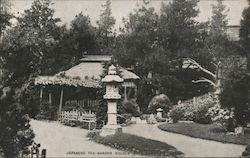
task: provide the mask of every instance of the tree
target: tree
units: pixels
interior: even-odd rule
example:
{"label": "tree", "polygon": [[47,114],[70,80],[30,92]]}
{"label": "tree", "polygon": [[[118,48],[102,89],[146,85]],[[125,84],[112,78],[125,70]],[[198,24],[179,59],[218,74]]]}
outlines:
{"label": "tree", "polygon": [[[174,0],[168,4],[163,3],[161,8],[159,22],[159,30],[157,31],[159,38],[159,44],[163,47],[168,59],[170,64],[169,66],[172,72],[171,73],[175,76],[176,80],[180,83],[178,87],[183,87],[182,92],[184,93],[179,95],[178,99],[188,99],[193,96],[198,95],[207,91],[207,88],[202,85],[195,85],[191,83],[192,80],[197,78],[201,75],[199,71],[193,72],[189,71],[189,73],[181,70],[181,62],[182,58],[191,58],[196,60],[207,66],[208,57],[204,53],[200,51],[203,47],[203,43],[204,39],[207,34],[207,23],[198,23],[195,19],[198,15],[199,11],[197,8],[198,1],[180,0]],[[170,94],[167,95],[171,98]],[[185,78],[182,77],[185,76]]]}
{"label": "tree", "polygon": [[237,121],[237,125],[245,126],[247,122],[248,122],[250,118],[250,114],[249,111],[250,107],[248,103],[248,83],[249,81],[247,77],[246,68],[246,64],[244,58],[240,57],[240,58],[236,59],[238,58],[231,59],[232,66],[231,66],[224,85],[224,88],[220,96],[220,101],[223,107],[231,109],[232,108],[234,109],[234,113],[236,121]]}
{"label": "tree", "polygon": [[[247,72],[248,81],[250,78],[250,55],[249,51],[250,51],[250,19],[250,1],[248,7],[243,10],[242,17],[240,24],[240,31],[239,35],[240,37],[240,42],[243,47],[245,53],[244,54],[247,58]],[[248,88],[248,107],[250,104],[250,86],[249,81],[247,86]]]}
{"label": "tree", "polygon": [[[202,70],[200,71],[204,72],[206,77],[201,77],[201,78],[197,80],[193,80],[193,83],[208,83],[212,86],[215,93],[216,94],[220,94],[221,92],[221,72],[222,58],[229,55],[228,50],[229,45],[232,44],[228,39],[226,34],[227,26],[228,21],[226,13],[226,6],[222,4],[223,0],[217,0],[217,5],[212,5],[212,18],[210,22],[209,20],[209,27],[208,34],[203,41],[204,45],[202,50],[201,48],[200,51],[204,51],[201,53],[207,53],[207,60],[211,62],[206,65],[203,66],[203,65],[195,60],[190,58],[185,59],[184,62],[183,68],[188,68]],[[231,51],[235,50],[235,48],[231,47],[230,46]]]}
{"label": "tree", "polygon": [[242,18],[240,24],[240,30],[239,37],[240,35],[240,40],[245,50],[247,56],[248,54],[249,56],[250,45],[249,47],[250,40],[250,36],[249,38],[250,34],[250,3],[249,1],[249,6],[243,10],[242,14]]}
{"label": "tree", "polygon": [[198,1],[196,0],[191,1],[187,0],[174,0],[168,4],[162,4],[160,15],[159,34],[160,41],[165,50],[170,50],[172,56],[177,58],[180,57],[186,56],[192,53],[196,49],[198,44],[199,44],[200,35],[199,30],[200,29],[199,24],[194,18],[198,16],[199,10],[196,8]]}
{"label": "tree", "polygon": [[223,0],[217,0],[217,5],[212,4],[212,18],[210,22],[210,32],[211,36],[226,36],[227,26],[228,22],[227,15],[228,10],[226,10],[226,6],[224,5],[223,4]]}
{"label": "tree", "polygon": [[105,4],[102,5],[102,10],[103,8],[101,15],[100,13],[100,18],[97,22],[97,39],[100,49],[100,53],[105,54],[111,54],[112,49],[115,37],[115,34],[113,33],[113,29],[115,22],[115,20],[113,16],[112,17],[111,8],[111,1],[109,0],[107,0]]}
{"label": "tree", "polygon": [[71,24],[70,35],[71,36],[69,40],[72,40],[73,42],[73,46],[74,56],[78,57],[82,57],[83,53],[86,52],[89,54],[94,54],[97,52],[98,48],[97,48],[98,46],[96,40],[96,35],[95,28],[91,25],[90,18],[87,16],[85,16],[81,13],[80,13],[72,20]]}
{"label": "tree", "polygon": [[157,34],[158,20],[158,16],[152,7],[148,7],[148,3],[144,3],[141,8],[136,8],[133,13],[130,13],[127,19],[124,19],[124,28],[121,30],[122,34],[117,37],[117,48],[116,52],[120,52],[116,56],[122,65],[128,67],[134,67],[136,72],[141,76],[147,76],[148,72],[152,70],[154,63],[160,63],[156,61],[159,59],[163,62],[166,62],[167,60],[164,61],[165,56],[162,52],[163,50],[157,44]]}
{"label": "tree", "polygon": [[[249,54],[250,46],[250,3],[249,1],[249,6],[245,9],[243,10],[242,17],[240,24],[240,33],[239,33],[241,45],[243,46],[246,57],[247,55],[248,60],[247,64],[248,74],[250,74],[250,52]],[[250,91],[249,93],[249,103],[250,101]],[[249,86],[250,88],[250,85]]]}
{"label": "tree", "polygon": [[9,12],[10,3],[6,0],[0,0],[0,36],[1,38],[2,32],[6,27],[6,26],[10,26],[11,24],[9,20],[13,17]]}
{"label": "tree", "polygon": [[30,128],[28,114],[34,114],[33,108],[35,104],[31,104],[28,99],[33,92],[32,90],[34,77],[42,72],[42,64],[49,55],[50,51],[57,42],[60,36],[59,29],[56,24],[59,20],[59,19],[53,17],[54,10],[50,8],[50,1],[44,0],[46,1],[35,0],[32,4],[30,9],[27,9],[21,17],[17,18],[17,25],[7,31],[1,44],[2,51],[1,52],[1,58],[3,62],[3,67],[5,70],[4,77],[0,90],[0,104],[1,108],[0,117],[0,126],[1,130],[0,137],[0,147],[3,151],[6,157],[18,157],[20,153],[24,153],[27,148],[33,142],[34,134]]}

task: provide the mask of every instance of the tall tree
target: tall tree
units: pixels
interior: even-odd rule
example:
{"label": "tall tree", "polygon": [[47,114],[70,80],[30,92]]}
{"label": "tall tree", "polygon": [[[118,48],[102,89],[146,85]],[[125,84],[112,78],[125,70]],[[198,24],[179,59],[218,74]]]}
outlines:
{"label": "tall tree", "polygon": [[[248,82],[250,79],[250,0],[248,6],[248,7],[243,10],[242,17],[240,24],[240,32],[239,37],[240,35],[240,41],[244,49],[245,55],[247,58],[247,72]],[[248,106],[250,106],[250,82],[249,81],[247,86],[248,88]]]}
{"label": "tall tree", "polygon": [[[158,25],[158,16],[153,8],[149,7],[147,3],[144,3],[142,6],[135,9],[134,12],[130,13],[127,19],[124,19],[124,27],[121,31],[122,33],[118,38],[120,41],[120,45],[118,45],[119,53],[121,61],[126,67],[131,65],[137,69],[137,73],[141,76],[146,76],[150,70],[152,71],[153,62],[149,62],[149,60],[158,58],[155,56],[160,56],[160,49],[158,45],[157,31]],[[157,59],[165,60],[164,55]]]}
{"label": "tall tree", "polygon": [[193,68],[198,69],[204,72],[204,74],[202,78],[192,81],[195,83],[207,83],[211,85],[218,95],[221,91],[221,62],[223,56],[224,58],[227,54],[228,56],[227,47],[231,45],[229,44],[231,43],[227,37],[226,31],[227,29],[227,25],[228,21],[226,12],[226,6],[222,4],[223,0],[217,0],[217,4],[216,5],[212,4],[212,16],[208,26],[208,35],[204,38],[203,42],[204,44],[204,48],[199,50],[201,51],[201,52],[206,54],[207,56],[207,60],[210,62],[206,64],[208,65],[202,65],[204,64],[199,61],[197,61],[193,59],[189,59],[185,61],[185,63],[184,67],[187,68]]}
{"label": "tall tree", "polygon": [[115,21],[114,17],[112,16],[111,7],[111,1],[109,0],[107,0],[105,4],[102,5],[102,9],[101,11],[100,18],[97,22],[97,38],[100,49],[100,52],[103,54],[111,54],[112,49],[114,40],[115,39],[115,35],[113,31],[114,27]]}
{"label": "tall tree", "polygon": [[7,31],[5,36],[3,38],[1,56],[6,73],[4,81],[0,88],[0,107],[1,111],[0,114],[0,126],[1,130],[0,135],[0,147],[3,151],[6,157],[18,157],[20,153],[24,151],[32,142],[34,135],[30,128],[28,116],[25,114],[30,114],[31,109],[35,108],[34,104],[30,104],[27,100],[27,93],[32,94],[29,87],[32,87],[33,77],[41,73],[41,66],[45,58],[49,56],[50,51],[57,42],[60,36],[59,29],[56,24],[60,20],[53,17],[54,10],[50,8],[50,1],[46,0],[35,0],[32,4],[30,9],[25,10],[23,15],[17,19],[17,25]]}
{"label": "tall tree", "polygon": [[[203,63],[207,63],[207,57],[200,52],[200,50],[203,46],[204,35],[206,35],[205,24],[197,22],[195,19],[198,16],[199,12],[197,5],[198,1],[196,0],[173,0],[167,4],[163,3],[160,12],[159,24],[159,28],[157,32],[159,37],[159,43],[164,49],[169,60],[171,65],[175,66],[172,73],[176,76],[178,81],[183,84],[184,89],[181,91],[185,93],[183,93],[181,99],[188,99],[183,97],[184,96],[192,97],[201,93],[208,90],[204,86],[194,85],[191,81],[201,75],[201,73],[197,71],[193,72],[189,71],[183,71],[178,67],[180,67],[179,62],[182,58],[189,57],[198,60]],[[184,79],[183,76],[187,76]]]}
{"label": "tall tree", "polygon": [[248,69],[250,72],[250,51],[249,53],[250,49],[250,3],[249,1],[249,6],[243,10],[242,17],[240,24],[240,35],[239,33],[241,43],[244,48],[245,52],[245,54],[248,58]]}
{"label": "tall tree", "polygon": [[217,4],[216,5],[212,4],[212,16],[210,24],[210,34],[213,36],[226,36],[227,26],[228,22],[227,15],[228,10],[226,10],[226,6],[223,4],[223,0],[217,0]]}
{"label": "tall tree", "polygon": [[90,19],[89,17],[84,15],[81,13],[80,13],[72,20],[71,25],[70,34],[71,36],[69,40],[73,40],[74,41],[73,45],[75,53],[75,56],[80,57],[82,57],[82,55],[85,51],[86,52],[89,54],[94,54],[96,53],[98,49],[97,48],[98,46],[96,40],[96,34],[95,29],[91,24]]}
{"label": "tall tree", "polygon": [[192,0],[194,1],[186,0],[174,0],[168,4],[162,4],[160,15],[160,31],[159,29],[160,40],[165,50],[169,50],[173,53],[172,56],[178,57],[182,56],[186,56],[194,51],[197,46],[200,35],[199,32],[199,24],[194,18],[198,16],[199,11],[196,6],[197,6],[198,0]]}

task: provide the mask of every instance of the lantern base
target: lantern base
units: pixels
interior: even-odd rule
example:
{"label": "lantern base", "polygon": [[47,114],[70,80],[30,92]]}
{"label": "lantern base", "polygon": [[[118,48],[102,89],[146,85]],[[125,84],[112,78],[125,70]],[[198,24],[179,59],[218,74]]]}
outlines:
{"label": "lantern base", "polygon": [[117,134],[122,133],[122,127],[119,125],[105,125],[102,129],[100,133],[100,136],[105,137],[105,136]]}

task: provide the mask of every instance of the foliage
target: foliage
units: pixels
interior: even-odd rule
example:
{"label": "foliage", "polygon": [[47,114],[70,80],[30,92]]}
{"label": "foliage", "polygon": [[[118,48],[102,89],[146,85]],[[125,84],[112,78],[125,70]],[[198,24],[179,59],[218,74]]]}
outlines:
{"label": "foliage", "polygon": [[215,123],[219,124],[225,128],[226,130],[227,131],[232,132],[236,126],[234,122],[233,122],[234,120],[232,112],[227,109],[221,109],[219,105],[218,104],[213,107],[209,108],[208,113],[207,111],[207,115],[211,117],[211,120]]}
{"label": "foliage", "polygon": [[208,115],[207,114],[209,107],[213,106],[214,105],[210,105],[206,106],[199,106],[199,108],[195,108],[197,109],[193,112],[193,117],[192,121],[197,122],[195,123],[207,124],[211,123],[211,117]]}
{"label": "foliage", "polygon": [[220,97],[220,101],[223,107],[234,108],[235,108],[235,118],[237,122],[237,124],[241,125],[245,125],[247,121],[249,121],[250,116],[249,112],[248,95],[248,78],[246,74],[246,70],[244,67],[240,66],[234,66],[231,70],[225,83],[225,84],[224,88]]}
{"label": "foliage", "polygon": [[75,56],[79,58],[82,57],[83,53],[92,54],[96,53],[97,49],[96,34],[95,28],[91,25],[90,19],[89,17],[84,15],[81,13],[75,16],[75,17],[71,22],[71,28],[69,32],[70,36],[72,36],[67,41],[72,40],[72,42],[73,46],[71,46],[72,50],[71,50],[74,55]]}
{"label": "foliage", "polygon": [[25,10],[22,16],[18,17],[16,26],[9,29],[4,36],[0,47],[1,49],[1,66],[4,70],[4,80],[0,88],[1,97],[0,101],[1,111],[0,116],[1,120],[0,124],[1,128],[0,141],[0,145],[6,157],[15,157],[30,146],[34,138],[34,134],[30,128],[28,116],[25,114],[30,114],[34,116],[37,112],[37,105],[35,101],[37,96],[32,92],[35,92],[34,85],[30,84],[33,82],[33,77],[40,73],[44,66],[48,67],[50,65],[43,65],[45,59],[47,59],[49,52],[57,42],[59,33],[58,34],[59,29],[56,25],[59,19],[53,17],[54,10],[49,8],[50,2],[46,0],[44,1],[35,0],[32,4],[30,9]]}
{"label": "foliage", "polygon": [[[141,77],[138,90],[138,102],[143,112],[147,112],[147,107],[152,97],[160,93],[167,94],[170,99],[175,103],[180,99],[187,99],[193,96],[207,91],[208,87],[194,85],[190,82],[195,78],[199,78],[201,72],[192,72],[191,75],[181,70],[181,65],[182,61],[179,57],[196,56],[204,63],[210,63],[206,54],[202,56],[199,52],[202,46],[201,41],[204,33],[199,30],[204,30],[204,27],[193,19],[198,15],[198,11],[196,8],[197,1],[184,1],[176,0],[167,5],[163,4],[159,15],[155,12],[154,8],[149,6],[149,4],[144,2],[141,7],[136,8],[128,17],[124,19],[124,27],[121,31],[121,34],[116,37],[115,57],[118,59],[118,63],[125,67],[129,67],[133,69],[135,73]],[[149,74],[152,74],[149,79]],[[183,76],[187,76],[184,79]]]}
{"label": "foliage", "polygon": [[249,158],[250,156],[250,145],[247,145],[246,149],[245,150],[242,154],[243,157]]}
{"label": "foliage", "polygon": [[211,27],[210,34],[213,36],[226,36],[226,27],[228,23],[227,14],[228,10],[226,10],[226,6],[224,5],[223,4],[223,0],[217,0],[217,5],[212,4],[212,16],[210,24],[210,29]]}
{"label": "foliage", "polygon": [[9,3],[7,0],[2,0],[0,3],[0,38],[2,35],[2,31],[6,29],[6,27],[11,25],[10,20],[12,17],[13,19],[13,16],[9,11],[10,4]]}
{"label": "foliage", "polygon": [[240,24],[240,31],[239,35],[240,37],[240,41],[245,50],[246,55],[249,56],[250,42],[249,33],[250,35],[250,6],[249,6],[243,10],[242,14],[242,18]]}
{"label": "foliage", "polygon": [[[121,31],[123,33],[117,37],[117,50],[115,55],[121,65],[127,67],[131,66],[135,68],[139,76],[143,76],[147,75],[147,71],[154,63],[148,62],[153,60],[158,53],[163,51],[156,47],[157,39],[156,33],[158,20],[158,16],[155,12],[153,8],[144,3],[142,7],[135,8],[134,12],[129,14],[128,18],[123,19],[124,27]],[[147,66],[146,62],[151,64]],[[154,56],[153,52],[156,52]]]}
{"label": "foliage", "polygon": [[138,117],[141,115],[140,109],[138,105],[134,99],[129,99],[131,100],[124,100],[122,103],[122,108],[124,109],[125,113],[129,113],[133,115],[131,116]]}
{"label": "foliage", "polygon": [[170,110],[169,115],[169,116],[173,121],[173,123],[176,123],[184,117],[184,113],[185,111],[181,108],[177,107],[179,106],[175,106]]}
{"label": "foliage", "polygon": [[186,135],[191,137],[204,139],[208,140],[212,140],[225,143],[230,143],[237,144],[246,145],[249,143],[250,139],[250,130],[246,128],[245,131],[245,135],[227,135],[226,132],[225,128],[220,125],[214,124],[208,124],[188,123],[179,123],[171,124],[167,123],[158,126],[161,130],[176,133]]}
{"label": "foliage", "polygon": [[100,16],[100,18],[97,22],[97,42],[100,49],[100,53],[103,54],[111,54],[113,50],[114,45],[115,35],[113,31],[113,27],[115,23],[115,20],[111,12],[111,2],[110,0],[106,0],[106,3],[102,5],[102,12]]}
{"label": "foliage", "polygon": [[197,0],[192,1],[184,0],[175,0],[166,5],[166,4],[163,3],[161,8],[159,29],[160,41],[165,49],[171,50],[170,51],[174,54],[170,54],[175,57],[182,57],[187,55],[190,54],[199,43],[197,42],[200,36],[199,33],[199,25],[197,21],[196,22],[194,18],[198,15],[199,11],[196,7],[198,2]]}
{"label": "foliage", "polygon": [[196,103],[194,103],[193,104],[193,100],[190,100],[192,103],[187,103],[187,101],[182,103],[179,105],[174,106],[174,109],[178,109],[181,111],[183,111],[183,117],[180,119],[184,120],[189,121],[195,121],[193,122],[204,124],[211,123],[211,116],[209,115],[207,115],[208,109],[214,106],[214,103],[213,98],[207,95],[203,95],[203,96],[196,98]]}
{"label": "foliage", "polygon": [[1,108],[0,117],[0,126],[1,130],[0,137],[0,149],[2,150],[5,157],[15,157],[22,152],[26,150],[28,146],[32,144],[34,136],[34,134],[30,127],[29,121],[30,121],[29,117],[26,113],[26,110],[23,105],[20,104],[17,100],[17,94],[15,94],[15,90],[19,90],[12,87],[5,87],[1,89],[0,108]]}
{"label": "foliage", "polygon": [[31,8],[26,10],[22,16],[17,18],[18,24],[9,30],[4,37],[2,42],[3,44],[3,54],[5,61],[5,65],[7,69],[15,73],[14,75],[28,74],[44,70],[45,66],[44,64],[46,63],[46,68],[48,68],[46,61],[50,58],[51,52],[57,43],[60,36],[60,30],[56,23],[60,21],[58,18],[53,18],[54,10],[50,8],[50,2],[47,0],[42,2],[37,0],[32,3]]}
{"label": "foliage", "polygon": [[58,111],[57,107],[53,105],[48,102],[43,102],[41,106],[40,105],[39,113],[36,117],[37,119],[48,120],[56,120],[57,112]]}
{"label": "foliage", "polygon": [[93,140],[98,143],[99,143],[110,146],[110,147],[115,148],[119,150],[127,151],[127,152],[135,154],[153,156],[151,155],[158,156],[169,156],[173,157],[177,156],[181,156],[183,153],[179,151],[172,146],[165,143],[154,140],[148,139],[141,137],[129,134],[123,133],[117,133],[117,134],[104,137],[102,137],[97,133],[93,133],[88,135]]}
{"label": "foliage", "polygon": [[166,114],[170,109],[172,104],[170,100],[167,95],[163,94],[159,94],[161,95],[154,96],[150,102],[148,108],[151,112],[152,113],[156,113],[156,109],[161,108],[163,109]]}

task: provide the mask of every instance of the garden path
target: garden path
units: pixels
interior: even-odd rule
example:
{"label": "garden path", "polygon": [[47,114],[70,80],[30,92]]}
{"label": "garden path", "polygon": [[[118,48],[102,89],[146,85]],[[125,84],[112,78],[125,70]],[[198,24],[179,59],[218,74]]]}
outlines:
{"label": "garden path", "polygon": [[244,145],[226,144],[214,141],[200,139],[198,138],[194,138],[186,136],[179,134],[172,133],[160,130],[157,126],[160,124],[153,125],[145,124],[133,124],[133,125],[125,127],[123,130],[124,132],[140,136],[147,138],[165,142],[177,148],[178,150],[183,152],[185,157],[237,157],[241,156],[242,152],[244,151],[245,147]]}
{"label": "garden path", "polygon": [[[41,144],[41,149],[47,149],[47,157],[131,157],[132,155],[124,152],[113,149],[107,146],[102,145],[89,140],[86,136],[89,131],[87,130],[76,127],[72,127],[66,126],[54,121],[50,122],[43,121],[31,120],[31,127],[33,128],[35,135],[34,141]],[[72,152],[71,154],[66,152]]]}

